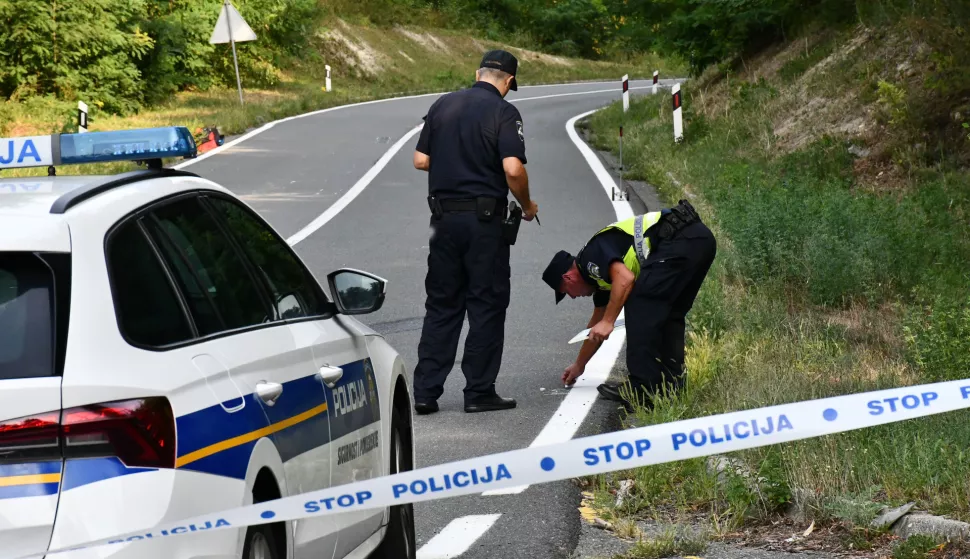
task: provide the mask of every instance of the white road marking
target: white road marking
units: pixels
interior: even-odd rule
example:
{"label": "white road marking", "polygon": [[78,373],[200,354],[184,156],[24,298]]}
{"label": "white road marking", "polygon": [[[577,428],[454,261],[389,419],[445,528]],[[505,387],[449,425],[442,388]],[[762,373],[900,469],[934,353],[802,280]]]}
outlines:
{"label": "white road marking", "polygon": [[397,141],[349,190],[320,215],[298,232],[287,239],[287,243],[293,246],[306,238],[327,223],[356,198],[384,168],[404,145],[421,130],[423,126],[417,126]]}
{"label": "white road marking", "polygon": [[464,553],[483,535],[488,531],[501,516],[501,514],[493,514],[489,515],[475,515],[460,517],[452,521],[442,530],[417,551],[417,559],[450,559],[458,557]]}
{"label": "white road marking", "polygon": [[[407,142],[420,131],[423,125],[419,125],[400,138],[346,193],[319,216],[295,234],[287,239],[288,244],[294,246],[308,237],[336,216],[360,194],[386,166]],[[527,101],[570,96],[589,95],[616,91],[616,88],[599,90],[545,95],[510,100],[512,102]],[[258,133],[260,129],[238,139],[240,141]],[[325,112],[332,109],[328,109],[317,113],[309,113],[300,117]],[[630,89],[649,89],[647,86]],[[603,173],[609,175],[604,168]],[[289,119],[285,119],[277,122],[283,122]],[[207,152],[206,156],[214,152]],[[598,162],[594,155],[593,160]]]}
{"label": "white road marking", "polygon": [[[625,341],[625,329],[615,331],[603,344],[587,365],[584,375],[580,377],[549,421],[529,447],[535,447],[561,443],[571,439],[582,424],[598,396],[596,386],[607,380]],[[575,129],[575,124],[578,120],[595,112],[594,110],[579,115],[569,120],[566,124],[567,133],[588,163],[607,195],[611,195],[616,184],[597,156],[579,136]],[[618,219],[622,220],[633,216],[633,209],[627,201],[613,201],[613,206]],[[519,494],[528,489],[527,485],[484,492],[482,496],[489,496]],[[620,318],[625,315],[621,311]]]}

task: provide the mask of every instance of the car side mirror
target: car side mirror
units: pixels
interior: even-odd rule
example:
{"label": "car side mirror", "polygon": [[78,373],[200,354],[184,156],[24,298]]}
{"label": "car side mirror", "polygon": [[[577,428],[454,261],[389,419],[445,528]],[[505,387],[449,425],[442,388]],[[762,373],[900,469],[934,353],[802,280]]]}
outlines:
{"label": "car side mirror", "polygon": [[377,276],[357,270],[344,268],[331,273],[327,277],[333,299],[339,313],[347,315],[356,315],[373,313],[380,309],[384,303],[387,281]]}
{"label": "car side mirror", "polygon": [[294,319],[306,316],[305,308],[306,308],[298,294],[294,293],[288,293],[279,297],[276,303],[277,311],[281,319]]}

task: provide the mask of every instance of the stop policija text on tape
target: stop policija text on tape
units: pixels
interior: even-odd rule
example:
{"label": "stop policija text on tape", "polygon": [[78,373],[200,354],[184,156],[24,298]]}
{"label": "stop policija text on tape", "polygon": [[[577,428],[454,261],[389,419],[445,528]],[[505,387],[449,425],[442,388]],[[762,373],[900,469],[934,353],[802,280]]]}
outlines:
{"label": "stop policija text on tape", "polygon": [[970,379],[840,396],[722,414],[591,436],[553,445],[528,448],[464,460],[208,514],[139,531],[102,537],[44,553],[49,557],[61,552],[105,545],[151,545],[150,541],[197,532],[234,528],[449,498],[514,486],[531,485],[795,441],[970,408]]}

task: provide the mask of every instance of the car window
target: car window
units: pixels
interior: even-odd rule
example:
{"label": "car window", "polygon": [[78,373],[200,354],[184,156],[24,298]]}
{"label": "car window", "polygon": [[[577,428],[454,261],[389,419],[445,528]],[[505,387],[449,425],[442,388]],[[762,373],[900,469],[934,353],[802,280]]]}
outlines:
{"label": "car window", "polygon": [[261,292],[254,282],[238,252],[225,235],[214,218],[195,197],[174,202],[152,211],[152,234],[159,242],[163,255],[186,298],[200,335],[205,335],[260,324],[272,320]]}
{"label": "car window", "polygon": [[49,268],[35,255],[26,253],[0,253],[0,334],[0,380],[54,376],[53,323],[53,276]]}
{"label": "car window", "polygon": [[129,221],[110,236],[108,246],[108,260],[118,322],[121,331],[132,344],[157,347],[164,346],[192,339],[193,335],[187,318],[163,267],[147,238],[136,221]]}
{"label": "car window", "polygon": [[239,204],[222,198],[208,198],[216,211],[223,216],[230,230],[249,258],[257,268],[268,289],[272,294],[278,317],[285,319],[305,317],[325,314],[325,305],[315,280],[297,258],[290,247],[250,211]]}

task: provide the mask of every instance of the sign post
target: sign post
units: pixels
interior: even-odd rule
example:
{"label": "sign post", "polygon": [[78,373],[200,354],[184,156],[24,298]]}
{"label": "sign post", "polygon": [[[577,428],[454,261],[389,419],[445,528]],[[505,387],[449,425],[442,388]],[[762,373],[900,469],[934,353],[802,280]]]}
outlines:
{"label": "sign post", "polygon": [[682,105],[682,101],[680,84],[675,84],[672,89],[673,111],[674,135],[675,142],[680,143],[683,139],[683,128]]}
{"label": "sign post", "polygon": [[225,0],[222,9],[214,30],[209,40],[210,44],[218,44],[231,43],[233,58],[240,104],[243,105],[243,98],[235,43],[256,40],[256,35],[240,14],[232,5],[230,0]]}
{"label": "sign post", "polygon": [[88,106],[82,101],[78,101],[78,133],[84,133],[88,132]]}
{"label": "sign post", "polygon": [[624,113],[628,111],[629,107],[629,94],[628,75],[624,75],[622,79],[622,87],[623,107]]}

